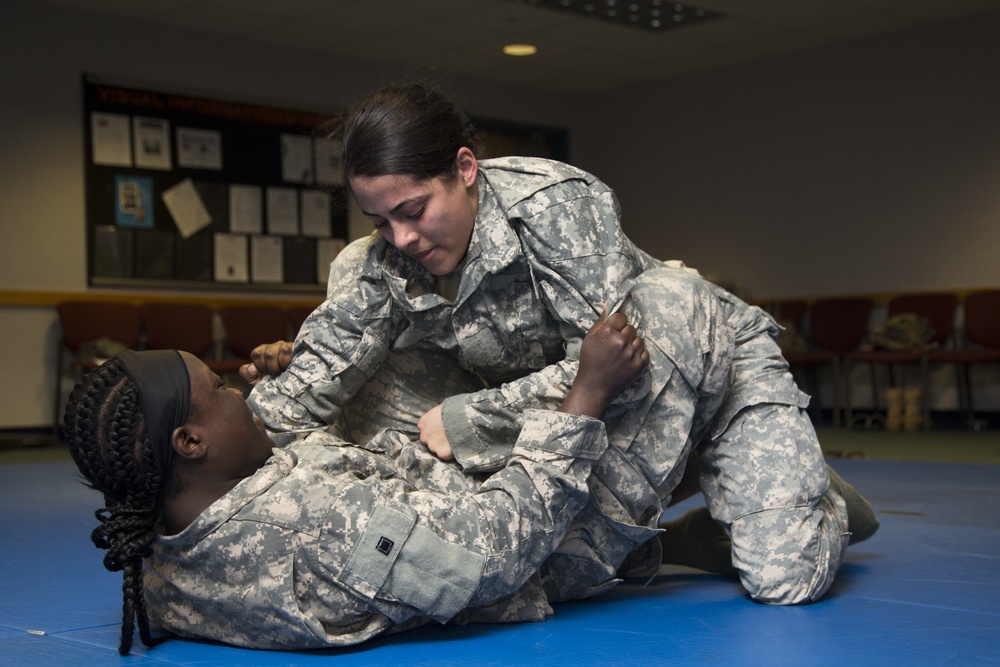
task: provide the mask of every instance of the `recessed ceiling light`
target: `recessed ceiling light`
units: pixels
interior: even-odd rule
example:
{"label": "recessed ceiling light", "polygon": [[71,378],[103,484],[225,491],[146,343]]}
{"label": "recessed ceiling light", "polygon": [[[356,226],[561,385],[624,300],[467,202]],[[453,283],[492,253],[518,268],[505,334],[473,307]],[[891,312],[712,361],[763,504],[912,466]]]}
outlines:
{"label": "recessed ceiling light", "polygon": [[[619,4],[616,0],[604,0],[606,8],[602,11],[595,11],[594,0],[506,0],[514,3],[538,7],[543,7],[590,17],[620,24],[634,26],[656,31],[670,28],[670,29],[716,18],[722,18],[723,14],[688,5],[676,3],[664,3],[660,0],[631,0],[621,3],[622,12],[612,8]],[[663,19],[661,7],[669,9],[672,14],[668,20]]]}
{"label": "recessed ceiling light", "polygon": [[503,53],[510,56],[531,56],[536,54],[538,50],[536,46],[529,44],[508,44],[503,47]]}

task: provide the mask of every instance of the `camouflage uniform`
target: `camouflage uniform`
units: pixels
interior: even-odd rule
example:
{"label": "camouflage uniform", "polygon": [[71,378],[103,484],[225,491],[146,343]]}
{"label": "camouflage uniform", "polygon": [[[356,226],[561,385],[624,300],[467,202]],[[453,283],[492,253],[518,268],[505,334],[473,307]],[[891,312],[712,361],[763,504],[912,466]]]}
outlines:
{"label": "camouflage uniform", "polygon": [[540,620],[552,612],[537,581],[537,570],[588,497],[586,481],[592,463],[608,446],[602,421],[546,411],[529,412],[509,465],[480,484],[455,465],[437,460],[416,441],[397,431],[382,431],[362,447],[347,446],[328,433],[318,431],[275,453],[263,467],[213,504],[179,535],[159,537],[145,565],[146,600],[151,619],[179,635],[217,640],[245,647],[298,649],[355,644],[382,633],[434,621]]}
{"label": "camouflage uniform", "polygon": [[[547,565],[550,601],[582,595],[582,586],[604,578],[609,582],[622,562],[620,552],[609,548],[608,535],[595,537],[588,521],[601,525],[601,515],[625,500],[635,503],[629,513],[638,525],[651,525],[650,516],[658,517],[684,473],[687,458],[696,447],[701,459],[700,485],[712,516],[731,532],[734,564],[747,591],[758,601],[779,605],[815,601],[829,589],[849,541],[845,501],[833,489],[814,429],[805,412],[808,398],[798,390],[775,341],[777,327],[769,316],[689,271],[666,268],[648,271],[634,281],[620,309],[642,334],[650,354],[650,374],[634,394],[634,402],[605,415],[612,447],[594,467],[590,482],[592,499]],[[655,573],[661,559],[655,540],[636,552],[629,562],[629,577]],[[456,448],[456,456],[460,461],[504,459],[504,447],[494,445],[474,453]],[[644,514],[638,514],[643,502],[650,503]]]}
{"label": "camouflage uniform", "polygon": [[[652,372],[618,397],[606,415],[613,444],[590,478],[591,498],[570,535],[549,560],[541,574],[552,600],[583,597],[613,585],[624,559],[649,539],[694,446],[701,446],[704,463],[702,486],[714,516],[733,531],[735,563],[750,594],[765,602],[792,603],[815,600],[829,587],[846,545],[844,503],[827,491],[829,482],[815,435],[801,410],[807,400],[795,386],[773,338],[777,328],[767,315],[685,270],[669,269],[646,274],[626,300],[637,275],[663,265],[634,246],[620,230],[618,204],[613,192],[593,176],[559,163],[523,158],[482,161],[479,179],[479,212],[454,302],[440,296],[433,276],[376,235],[350,245],[332,265],[327,299],[301,328],[291,366],[282,376],[259,383],[249,400],[271,431],[304,431],[342,418],[342,407],[376,371],[392,349],[442,350],[481,378],[488,388],[444,399],[442,413],[447,434],[458,460],[468,473],[488,473],[505,464],[527,408],[556,408],[573,382],[581,339],[606,304],[620,304],[652,349]],[[653,547],[647,569],[657,565],[658,552]]]}
{"label": "camouflage uniform", "polygon": [[[633,245],[620,229],[618,204],[613,192],[595,177],[567,165],[540,159],[506,158],[479,163],[479,210],[455,300],[440,296],[437,281],[423,267],[376,235],[351,243],[332,264],[326,301],[302,324],[290,367],[279,378],[264,378],[251,395],[249,403],[273,433],[307,430],[335,421],[344,405],[376,371],[391,349],[418,348],[446,351],[490,385],[508,382],[511,391],[549,403],[561,401],[576,375],[575,351],[606,303],[619,301],[625,282],[659,263]],[[471,435],[459,398],[445,402],[445,428],[453,444]],[[506,412],[501,401],[494,406],[493,421],[506,420],[504,443],[516,441],[521,416]]]}

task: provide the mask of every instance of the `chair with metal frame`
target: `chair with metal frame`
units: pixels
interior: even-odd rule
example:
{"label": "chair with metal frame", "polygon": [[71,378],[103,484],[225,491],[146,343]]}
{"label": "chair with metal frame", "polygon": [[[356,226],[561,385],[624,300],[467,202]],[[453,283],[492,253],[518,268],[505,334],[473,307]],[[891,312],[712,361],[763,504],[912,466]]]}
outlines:
{"label": "chair with metal frame", "polygon": [[799,366],[804,369],[810,382],[813,401],[818,402],[819,384],[817,371],[820,366],[829,365],[832,370],[833,424],[835,428],[840,428],[843,409],[842,394],[842,369],[843,357],[857,348],[864,338],[867,331],[872,300],[862,297],[832,297],[818,300],[808,309],[808,333],[805,337],[809,345],[809,350],[798,352],[786,352],[784,356],[793,370]]}
{"label": "chair with metal frame", "polygon": [[801,333],[806,314],[808,310],[808,303],[806,300],[794,299],[773,301],[767,304],[766,310],[780,323],[789,323],[794,326],[796,331]]}
{"label": "chair with metal frame", "polygon": [[249,363],[252,350],[258,345],[288,339],[288,320],[284,309],[274,306],[232,305],[218,308],[225,332],[224,341],[231,354],[243,363]]}
{"label": "chair with metal frame", "polygon": [[950,363],[955,365],[959,407],[963,417],[968,424],[975,424],[975,409],[970,372],[972,366],[983,364],[1000,362],[1000,290],[983,290],[969,293],[962,302],[962,315],[963,327],[960,338],[962,342],[954,348],[930,350],[927,356],[930,363]]}
{"label": "chair with metal frame", "polygon": [[153,349],[174,349],[186,351],[200,358],[215,372],[221,375],[238,371],[240,366],[245,363],[242,359],[222,358],[217,349],[213,328],[214,313],[207,305],[193,303],[159,302],[149,302],[141,306],[147,348]]}
{"label": "chair with metal frame", "polygon": [[308,306],[294,306],[287,309],[286,313],[288,320],[290,338],[294,340],[306,318],[316,309]]}

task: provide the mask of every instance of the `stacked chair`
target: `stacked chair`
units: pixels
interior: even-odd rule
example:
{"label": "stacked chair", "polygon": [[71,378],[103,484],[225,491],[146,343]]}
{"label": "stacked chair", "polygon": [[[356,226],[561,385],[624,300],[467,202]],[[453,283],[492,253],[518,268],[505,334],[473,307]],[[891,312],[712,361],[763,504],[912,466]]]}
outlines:
{"label": "stacked chair", "polygon": [[[887,370],[888,382],[885,395],[887,408],[886,423],[887,430],[896,431],[904,427],[909,431],[930,428],[928,372],[929,352],[942,347],[951,337],[957,300],[954,294],[939,293],[900,296],[892,299],[887,306],[887,319],[902,315],[915,315],[926,319],[933,331],[925,347],[908,349],[871,349],[857,350],[845,355],[845,377],[850,378],[852,365],[858,363],[869,364],[873,412],[867,418],[867,422],[871,423],[872,418],[880,415],[880,395],[877,368],[882,367]],[[919,388],[904,391],[896,385],[898,378],[896,371],[906,364],[919,365]],[[847,427],[853,425],[853,414],[849,380],[846,385]]]}
{"label": "stacked chair", "polygon": [[299,306],[287,308],[287,315],[290,334],[290,338],[294,339],[297,335],[305,319],[313,312],[313,308],[304,306],[300,307]]}
{"label": "stacked chair", "polygon": [[224,340],[229,352],[243,363],[248,363],[253,349],[258,345],[287,339],[289,330],[286,310],[277,307],[249,305],[222,306],[218,311],[225,331]]}

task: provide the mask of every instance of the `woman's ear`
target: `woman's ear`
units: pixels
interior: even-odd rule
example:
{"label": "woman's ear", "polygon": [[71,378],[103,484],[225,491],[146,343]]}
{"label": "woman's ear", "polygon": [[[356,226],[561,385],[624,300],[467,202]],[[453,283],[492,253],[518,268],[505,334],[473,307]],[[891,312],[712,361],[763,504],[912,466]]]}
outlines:
{"label": "woman's ear", "polygon": [[173,430],[171,438],[171,443],[175,451],[179,457],[189,460],[194,460],[199,459],[205,456],[206,450],[203,442],[197,430],[189,424],[185,424]]}
{"label": "woman's ear", "polygon": [[457,153],[456,162],[459,177],[462,182],[467,188],[475,184],[478,171],[478,162],[472,150],[467,147],[461,147]]}

